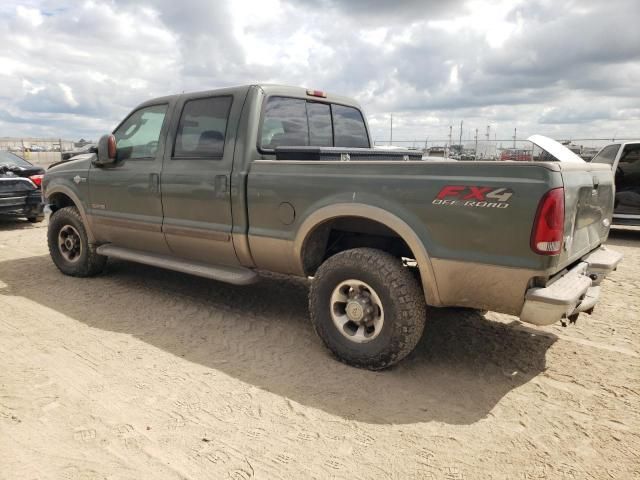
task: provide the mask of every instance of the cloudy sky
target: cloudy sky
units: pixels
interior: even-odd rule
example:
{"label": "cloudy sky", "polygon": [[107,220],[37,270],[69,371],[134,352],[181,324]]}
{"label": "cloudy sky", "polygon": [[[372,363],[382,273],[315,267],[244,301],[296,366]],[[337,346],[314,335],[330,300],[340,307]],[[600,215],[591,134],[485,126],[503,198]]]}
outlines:
{"label": "cloudy sky", "polygon": [[376,141],[389,139],[389,113],[394,116],[394,139],[446,138],[451,124],[457,137],[460,120],[464,120],[463,138],[473,137],[476,127],[484,135],[487,124],[498,138],[511,138],[516,127],[520,138],[536,132],[557,137],[640,137],[640,1],[636,0],[470,0],[236,0],[232,1],[158,0],[65,1],[61,0],[1,0],[0,17],[0,136],[42,136],[70,138],[94,138],[110,130],[135,105],[154,96],[240,84],[263,82],[298,85],[353,96],[363,105]]}

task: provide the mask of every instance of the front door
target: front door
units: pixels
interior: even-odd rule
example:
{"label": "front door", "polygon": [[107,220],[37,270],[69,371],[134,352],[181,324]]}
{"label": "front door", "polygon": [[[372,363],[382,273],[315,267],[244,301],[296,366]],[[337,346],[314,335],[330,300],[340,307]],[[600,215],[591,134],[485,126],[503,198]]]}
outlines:
{"label": "front door", "polygon": [[183,96],[175,111],[180,113],[178,120],[173,122],[169,136],[172,142],[167,145],[161,179],[162,198],[164,214],[163,232],[173,254],[180,257],[212,264],[233,266],[238,265],[232,239],[231,188],[230,182],[238,117],[243,103],[242,98],[234,98],[233,94],[209,96],[205,94]]}
{"label": "front door", "polygon": [[631,220],[635,222],[640,221],[640,143],[626,144],[623,149],[615,166],[615,175],[616,191],[614,216],[622,220]]}
{"label": "front door", "polygon": [[170,253],[161,229],[163,215],[160,191],[160,177],[164,144],[165,121],[169,107],[168,103],[140,107],[134,111],[114,132],[117,144],[117,161],[112,165],[100,167],[93,165],[89,173],[89,196],[88,215],[98,242],[149,252]]}

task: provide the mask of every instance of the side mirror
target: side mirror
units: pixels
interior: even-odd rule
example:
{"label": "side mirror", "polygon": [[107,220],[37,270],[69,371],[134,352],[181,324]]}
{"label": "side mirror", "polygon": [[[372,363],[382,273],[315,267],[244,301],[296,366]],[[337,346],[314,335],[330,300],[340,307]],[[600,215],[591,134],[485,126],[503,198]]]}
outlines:
{"label": "side mirror", "polygon": [[102,166],[111,165],[116,162],[116,140],[113,134],[108,134],[102,136],[99,140],[97,148],[97,160],[94,162],[98,165]]}

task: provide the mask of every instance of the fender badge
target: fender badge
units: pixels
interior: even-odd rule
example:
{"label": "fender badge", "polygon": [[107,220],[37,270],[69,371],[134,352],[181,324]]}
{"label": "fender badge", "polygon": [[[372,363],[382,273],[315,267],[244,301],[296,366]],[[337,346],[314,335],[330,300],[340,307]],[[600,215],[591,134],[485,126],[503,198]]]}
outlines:
{"label": "fender badge", "polygon": [[79,184],[81,182],[85,182],[86,180],[87,179],[79,176],[80,175],[75,175],[77,176],[73,177],[73,181],[77,184]]}

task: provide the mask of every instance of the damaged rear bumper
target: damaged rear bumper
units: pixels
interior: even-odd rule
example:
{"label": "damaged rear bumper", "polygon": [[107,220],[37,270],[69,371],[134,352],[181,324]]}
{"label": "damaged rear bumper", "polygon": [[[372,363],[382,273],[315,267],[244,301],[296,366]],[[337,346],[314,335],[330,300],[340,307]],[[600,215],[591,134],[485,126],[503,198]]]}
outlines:
{"label": "damaged rear bumper", "polygon": [[615,270],[623,255],[605,247],[600,247],[582,258],[579,263],[569,270],[558,276],[545,287],[537,288],[531,288],[526,292],[525,301],[520,317],[523,322],[539,325],[549,325],[582,312],[590,312],[598,301],[600,289],[599,285],[606,275]]}
{"label": "damaged rear bumper", "polygon": [[13,194],[8,193],[0,196],[0,215],[35,217],[43,215],[43,211],[44,205],[39,191],[34,191],[32,192],[17,192]]}

